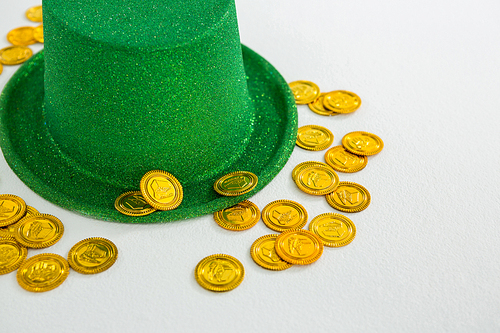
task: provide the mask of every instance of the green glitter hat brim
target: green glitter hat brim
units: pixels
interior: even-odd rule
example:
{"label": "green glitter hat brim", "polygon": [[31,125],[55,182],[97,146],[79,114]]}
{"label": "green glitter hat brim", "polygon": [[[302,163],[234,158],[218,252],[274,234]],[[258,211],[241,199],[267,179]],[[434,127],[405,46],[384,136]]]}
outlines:
{"label": "green glitter hat brim", "polygon": [[[126,216],[114,209],[114,201],[120,195],[125,192],[139,189],[139,184],[134,188],[119,188],[88,174],[62,156],[59,150],[48,134],[44,118],[44,55],[43,50],[31,58],[18,70],[7,84],[0,98],[0,144],[6,160],[12,169],[27,186],[46,199],[62,207],[97,219],[130,223],[144,223],[165,222],[186,219],[212,213],[236,204],[252,196],[266,186],[279,172],[287,162],[294,148],[297,134],[297,111],[293,96],[287,83],[273,66],[255,52],[242,45],[243,60],[248,82],[249,92],[256,111],[253,130],[246,149],[241,158],[211,180],[184,187],[184,199],[176,210],[156,212],[146,216],[136,217]],[[224,197],[214,191],[213,184],[221,175],[238,170],[250,171],[258,176],[258,185],[251,192],[235,197]]]}

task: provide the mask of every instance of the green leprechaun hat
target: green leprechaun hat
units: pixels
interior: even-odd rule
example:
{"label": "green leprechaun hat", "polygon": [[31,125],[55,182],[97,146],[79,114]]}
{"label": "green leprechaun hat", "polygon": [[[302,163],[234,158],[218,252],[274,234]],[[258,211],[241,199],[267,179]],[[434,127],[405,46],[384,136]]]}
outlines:
{"label": "green leprechaun hat", "polygon": [[[250,49],[240,44],[234,0],[128,0],[125,5],[122,0],[43,0],[43,12],[45,48],[23,65],[7,84],[0,98],[0,142],[6,160],[20,179],[41,196],[61,206],[98,219],[136,223],[161,222],[184,219],[214,212],[243,201],[261,189],[273,179],[286,163],[295,145],[297,126],[297,113],[293,96],[287,84],[274,67]],[[183,186],[184,199],[178,208],[141,217],[124,216],[114,208],[114,200],[125,191],[138,190],[141,177],[149,170],[164,170],[175,176]],[[213,190],[213,184],[221,175],[240,170],[249,171],[258,176],[258,186],[250,192],[236,197],[223,197]]]}

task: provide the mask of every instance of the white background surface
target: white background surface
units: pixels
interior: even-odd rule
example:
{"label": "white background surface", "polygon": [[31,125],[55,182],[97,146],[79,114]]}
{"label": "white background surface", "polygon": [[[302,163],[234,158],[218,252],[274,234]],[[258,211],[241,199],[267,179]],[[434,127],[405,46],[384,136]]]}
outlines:
{"label": "white background surface", "polygon": [[[296,1],[236,0],[242,42],[269,60],[289,82],[303,78],[317,83],[324,92],[339,89],[352,90],[362,97],[363,106],[353,114],[328,118],[314,114],[305,106],[299,106],[299,125],[316,124],[328,127],[335,135],[334,145],[339,145],[344,134],[358,129],[378,134],[386,143],[383,152],[370,158],[366,169],[354,174],[339,173],[341,180],[360,182],[372,193],[372,203],[364,212],[348,215],[358,227],[355,241],[341,249],[327,248],[318,262],[280,272],[265,271],[253,262],[248,251],[256,238],[273,232],[261,222],[249,231],[231,232],[218,227],[211,216],[167,224],[133,225],[96,221],[62,209],[35,195],[17,177],[0,157],[0,193],[16,194],[43,213],[51,213],[63,221],[66,233],[58,243],[47,249],[29,251],[29,256],[47,251],[66,256],[73,244],[92,235],[110,238],[119,248],[119,260],[105,273],[87,276],[72,271],[66,281],[54,291],[38,294],[25,291],[17,284],[15,273],[0,276],[1,332],[105,331],[110,332],[234,332],[500,332],[499,164],[500,48],[500,3],[496,1],[402,1],[376,0]],[[333,210],[323,198],[302,193],[291,180],[292,167],[305,160],[323,160],[323,152],[308,152],[296,147],[288,164],[270,185],[250,199],[262,209],[270,201],[287,198],[302,203],[311,217]],[[213,293],[200,288],[193,276],[194,267],[203,257],[222,252],[238,257],[246,269],[245,281],[236,289],[227,293]],[[25,9],[40,2],[31,0],[1,1],[0,36],[21,25],[37,25],[24,18]],[[5,67],[0,77],[1,88],[18,67]],[[0,48],[9,45],[4,37],[0,38]]]}

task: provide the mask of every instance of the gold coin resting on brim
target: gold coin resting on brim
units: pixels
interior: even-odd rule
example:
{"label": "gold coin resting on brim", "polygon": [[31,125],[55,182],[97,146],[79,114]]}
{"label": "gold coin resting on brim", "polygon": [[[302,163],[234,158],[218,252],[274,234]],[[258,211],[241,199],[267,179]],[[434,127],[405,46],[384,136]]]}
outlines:
{"label": "gold coin resting on brim", "polygon": [[225,196],[237,196],[251,191],[257,186],[258,180],[257,176],[251,172],[247,171],[237,171],[225,175],[218,179],[214,184],[214,190],[218,193]]}
{"label": "gold coin resting on brim", "polygon": [[10,46],[4,48],[0,50],[0,63],[7,65],[17,65],[22,63],[29,59],[33,54],[32,50],[27,47],[23,46]]}
{"label": "gold coin resting on brim", "polygon": [[275,247],[276,253],[284,260],[292,264],[303,265],[309,264],[319,259],[323,252],[323,242],[312,232],[301,229],[299,230],[290,230],[283,233],[276,237]]}
{"label": "gold coin resting on brim", "polygon": [[40,43],[44,43],[43,29],[43,25],[39,25],[39,26],[34,28],[33,32],[33,36],[36,41]]}
{"label": "gold coin resting on brim", "polygon": [[371,198],[370,194],[366,188],[356,183],[352,182],[342,181],[334,191],[326,195],[326,199],[329,204],[334,208],[340,211],[352,213],[361,211],[367,208],[371,202]]}
{"label": "gold coin resting on brim", "polygon": [[354,93],[347,91],[342,90],[338,90],[327,93],[324,97],[323,101],[324,107],[328,110],[338,113],[343,113],[341,114],[350,113],[356,111],[361,105],[361,100],[359,96]]}
{"label": "gold coin resting on brim", "polygon": [[295,81],[290,83],[289,85],[293,93],[295,100],[296,104],[307,104],[317,99],[320,95],[320,89],[315,83],[308,81],[302,80],[298,80],[300,81]]}
{"label": "gold coin resting on brim", "polygon": [[26,16],[30,21],[35,22],[42,22],[43,17],[42,12],[42,6],[36,6],[29,8],[26,12]]}
{"label": "gold coin resting on brim", "polygon": [[309,103],[308,104],[308,105],[310,109],[311,110],[317,114],[324,116],[331,116],[338,115],[339,113],[329,110],[324,107],[324,96],[328,93],[321,93],[320,96],[313,101]]}
{"label": "gold coin resting on brim", "polygon": [[330,166],[322,164],[311,164],[301,169],[295,179],[296,185],[304,192],[313,195],[324,195],[333,191],[336,189],[339,183],[339,178],[335,171]]}
{"label": "gold coin resting on brim", "polygon": [[316,151],[325,149],[329,147],[333,142],[334,136],[331,131],[324,127],[316,125],[307,125],[299,128],[297,133],[297,137],[296,144],[300,147],[307,150]]}
{"label": "gold coin resting on brim", "polygon": [[179,181],[172,175],[166,171],[158,170],[152,170],[145,174],[140,181],[140,188],[142,195],[148,204],[156,209],[165,211],[166,210],[172,210],[176,208],[181,204],[183,197],[183,189]]}
{"label": "gold coin resting on brim", "polygon": [[25,261],[19,268],[17,274],[17,281],[21,287],[28,291],[35,292],[43,292],[51,290],[59,286],[64,282],[69,274],[69,266],[67,261],[60,255],[49,253],[44,253],[32,257]]}
{"label": "gold coin resting on brim", "polygon": [[342,146],[335,146],[328,150],[325,154],[325,160],[334,170],[347,173],[351,173],[359,171],[365,168],[368,160],[366,156],[362,156],[353,154],[348,151]]}
{"label": "gold coin resting on brim", "polygon": [[294,229],[300,229],[307,223],[308,215],[304,207],[298,203],[290,200],[278,200],[273,202],[272,202],[265,206],[262,212],[262,220],[269,228],[275,231],[281,232]]}
{"label": "gold coin resting on brim", "polygon": [[43,248],[51,246],[60,240],[64,232],[64,227],[61,221],[57,218],[48,214],[39,214],[39,215],[28,217],[21,220],[17,226],[14,234],[16,241],[20,243],[20,244],[29,248]]}
{"label": "gold coin resting on brim", "polygon": [[15,195],[7,194],[0,194],[0,227],[9,226],[7,225],[13,224],[21,219],[25,215],[27,207],[23,199]]}
{"label": "gold coin resting on brim", "polygon": [[316,161],[308,161],[298,164],[292,171],[292,179],[295,180],[298,174],[303,169],[311,165],[318,164],[322,165],[326,167],[330,167],[328,165],[322,162]]}
{"label": "gold coin resting on brim", "polygon": [[285,261],[278,256],[275,249],[275,242],[278,234],[271,234],[260,237],[256,240],[252,245],[250,252],[251,256],[255,263],[262,267],[271,270],[275,270],[277,271],[284,270],[289,268],[293,265]]}
{"label": "gold coin resting on brim", "polygon": [[309,230],[318,236],[323,242],[324,246],[335,247],[342,247],[352,242],[356,234],[356,228],[353,222],[348,218],[340,214],[330,213],[326,213],[317,216],[309,223]]}
{"label": "gold coin resting on brim", "polygon": [[115,262],[118,256],[118,249],[114,243],[107,239],[99,237],[91,237],[83,240],[74,245],[70,250],[68,254],[68,264],[76,271],[83,274],[96,274],[104,271],[110,268]]}
{"label": "gold coin resting on brim", "polygon": [[22,263],[26,259],[27,253],[27,249],[19,244],[13,240],[7,239],[0,239],[0,275],[6,274],[11,272],[17,269]]}
{"label": "gold coin resting on brim", "polygon": [[366,156],[374,155],[383,150],[384,144],[381,138],[374,134],[367,132],[360,131],[356,131],[347,134],[343,137],[342,142],[345,149],[354,154]]}
{"label": "gold coin resting on brim", "polygon": [[152,213],[156,211],[144,198],[140,191],[129,191],[119,196],[115,201],[115,208],[120,212],[125,215],[132,216],[144,216]]}
{"label": "gold coin resting on brim", "polygon": [[20,27],[10,31],[7,35],[7,39],[11,44],[19,46],[25,46],[37,43],[33,35],[33,32],[34,28],[32,27]]}
{"label": "gold coin resting on brim", "polygon": [[194,272],[196,281],[205,289],[218,292],[230,291],[240,285],[243,280],[245,272],[243,266],[239,260],[229,255],[223,254],[214,254],[201,260],[196,267]]}
{"label": "gold coin resting on brim", "polygon": [[237,231],[246,230],[256,225],[256,224],[260,219],[261,214],[259,208],[255,204],[248,200],[245,200],[233,206],[214,213],[214,219],[217,223],[221,227],[228,230]]}

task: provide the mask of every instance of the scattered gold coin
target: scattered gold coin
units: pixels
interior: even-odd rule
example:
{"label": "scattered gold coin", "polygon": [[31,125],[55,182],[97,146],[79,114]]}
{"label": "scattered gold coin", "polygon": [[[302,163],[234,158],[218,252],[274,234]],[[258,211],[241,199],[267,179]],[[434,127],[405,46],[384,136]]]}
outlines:
{"label": "scattered gold coin", "polygon": [[27,206],[26,213],[20,220],[14,223],[2,228],[0,228],[0,237],[12,239],[15,239],[15,233],[18,226],[21,222],[23,219],[40,214],[36,209],[30,206]]}
{"label": "scattered gold coin", "polygon": [[300,229],[307,223],[308,215],[304,207],[298,203],[290,200],[279,200],[272,202],[265,206],[262,212],[262,221],[271,229],[280,232],[295,229]]}
{"label": "scattered gold coin", "polygon": [[22,263],[26,259],[27,253],[27,249],[19,244],[13,240],[7,239],[0,239],[0,275],[6,274],[11,272],[17,269]]}
{"label": "scattered gold coin", "polygon": [[0,227],[7,226],[14,223],[18,221],[25,215],[26,211],[26,204],[23,199],[17,196],[9,194],[0,194]]}
{"label": "scattered gold coin", "polygon": [[309,108],[314,112],[320,115],[325,116],[332,116],[340,114],[329,110],[324,107],[324,96],[328,93],[321,93],[320,96],[313,101],[309,103],[308,104]]}
{"label": "scattered gold coin", "polygon": [[235,231],[239,231],[248,229],[254,226],[260,219],[261,214],[259,208],[253,203],[248,200],[246,200],[233,206],[214,213],[214,219],[218,225],[225,229]]}
{"label": "scattered gold coin", "polygon": [[37,22],[42,22],[42,6],[36,6],[29,8],[26,12],[26,16],[30,21]]}
{"label": "scattered gold coin", "polygon": [[27,47],[23,46],[10,46],[0,50],[0,63],[7,65],[17,65],[22,63],[29,59],[33,54],[32,50]]}
{"label": "scattered gold coin", "polygon": [[301,229],[299,230],[291,230],[284,232],[278,236],[277,235],[275,246],[276,253],[284,260],[292,264],[305,265],[314,262],[320,258],[323,252],[323,242],[312,232]]}
{"label": "scattered gold coin", "polygon": [[174,176],[167,172],[160,170],[153,170],[145,174],[140,181],[140,188],[142,195],[149,205],[159,210],[172,210],[176,208],[181,204],[183,197],[183,190],[181,184]]}
{"label": "scattered gold coin", "polygon": [[341,211],[350,213],[357,212],[361,211],[365,209],[370,205],[371,198],[370,194],[366,188],[356,183],[344,181],[339,183],[338,187],[332,192],[326,195],[326,199],[329,204],[334,208]]}
{"label": "scattered gold coin", "polygon": [[295,183],[303,192],[314,195],[323,195],[331,192],[335,190],[339,183],[339,178],[335,171],[329,166],[322,164],[312,164],[302,168],[295,178]]}
{"label": "scattered gold coin", "polygon": [[44,253],[32,257],[25,261],[19,268],[17,274],[17,281],[21,287],[28,291],[37,292],[43,292],[51,290],[57,287],[63,283],[69,274],[69,266],[66,260],[59,255],[50,253]]}
{"label": "scattered gold coin", "polygon": [[17,242],[29,248],[43,248],[51,246],[60,240],[64,232],[64,227],[61,221],[57,218],[48,214],[39,214],[41,215],[32,216],[21,220],[18,225],[14,235]]}
{"label": "scattered gold coin", "polygon": [[325,149],[329,147],[333,142],[334,136],[331,131],[324,127],[316,125],[307,125],[299,128],[298,130],[296,144],[300,147],[307,150],[316,151]]}
{"label": "scattered gold coin", "polygon": [[295,100],[296,104],[307,104],[313,101],[320,96],[320,89],[315,83],[308,81],[302,80],[298,80],[300,81],[295,81],[290,83],[289,85],[294,95]]}
{"label": "scattered gold coin", "polygon": [[353,154],[348,151],[342,146],[335,146],[327,151],[325,154],[325,160],[334,170],[347,173],[351,173],[359,171],[365,168],[368,160],[366,156],[362,156]]}
{"label": "scattered gold coin", "polygon": [[35,27],[33,31],[33,36],[36,41],[40,43],[44,43],[43,29],[43,25],[38,25],[40,26]]}
{"label": "scattered gold coin", "polygon": [[311,165],[318,164],[322,165],[326,167],[330,167],[326,164],[321,162],[315,161],[307,161],[299,164],[293,169],[292,174],[292,179],[295,180],[298,174],[303,169]]}
{"label": "scattered gold coin", "polygon": [[194,272],[196,281],[204,288],[208,290],[220,292],[229,291],[240,285],[243,280],[245,272],[243,266],[239,260],[229,255],[223,254],[214,254],[201,260],[196,267]]}
{"label": "scattered gold coin", "polygon": [[156,211],[156,209],[150,206],[147,202],[142,195],[141,191],[131,191],[121,194],[115,201],[115,208],[123,214],[130,216],[142,216],[150,214]]}
{"label": "scattered gold coin", "polygon": [[350,113],[356,111],[361,105],[361,100],[359,96],[354,93],[347,91],[342,90],[338,90],[327,93],[324,98],[323,102],[326,109],[337,113]]}
{"label": "scattered gold coin", "polygon": [[0,74],[2,74],[3,70],[3,66],[0,62]]}
{"label": "scattered gold coin", "polygon": [[290,268],[293,265],[281,259],[277,254],[275,248],[275,244],[278,234],[269,234],[271,235],[266,235],[259,238],[253,243],[250,252],[252,259],[260,266],[267,269],[276,271],[283,270]]}
{"label": "scattered gold coin", "polygon": [[315,217],[309,224],[309,230],[318,236],[323,242],[324,246],[335,247],[341,247],[351,243],[356,234],[356,228],[353,222],[348,218],[340,214],[330,213],[326,213]]}
{"label": "scattered gold coin", "polygon": [[257,176],[251,172],[245,171],[237,171],[225,175],[218,179],[214,184],[214,190],[218,193],[225,196],[237,196],[248,192],[255,188],[258,182]]}
{"label": "scattered gold coin", "polygon": [[374,155],[380,152],[383,148],[384,144],[381,138],[374,134],[366,132],[360,131],[357,131],[346,134],[343,138],[342,141],[344,148],[354,154],[367,156]]}
{"label": "scattered gold coin", "polygon": [[68,254],[68,264],[76,271],[83,274],[96,274],[104,271],[110,268],[115,262],[118,256],[118,249],[114,243],[107,239],[99,237],[91,237],[83,240],[74,245],[70,250]]}
{"label": "scattered gold coin", "polygon": [[19,46],[25,46],[30,45],[36,43],[36,41],[33,35],[33,32],[34,28],[32,27],[20,27],[10,31],[7,35],[7,39],[11,44]]}

